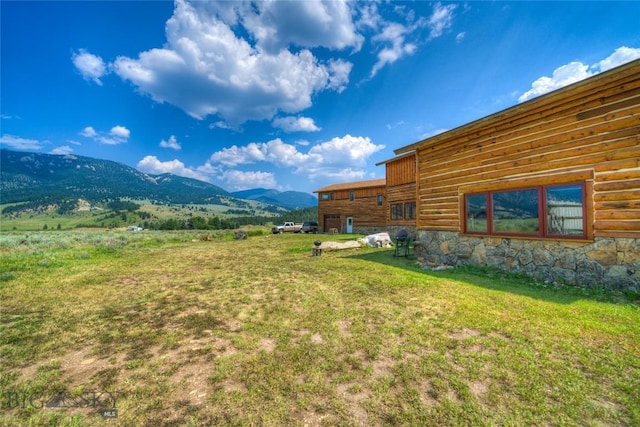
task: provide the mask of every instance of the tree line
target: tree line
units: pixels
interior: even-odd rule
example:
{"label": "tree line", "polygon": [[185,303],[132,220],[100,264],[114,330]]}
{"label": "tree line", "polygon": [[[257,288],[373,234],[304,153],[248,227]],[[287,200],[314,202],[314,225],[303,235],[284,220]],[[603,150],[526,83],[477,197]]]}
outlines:
{"label": "tree line", "polygon": [[221,218],[214,216],[207,218],[199,216],[194,216],[187,219],[180,219],[172,218],[160,221],[144,221],[141,225],[144,229],[161,230],[206,230],[235,229],[249,225],[260,226],[287,221],[293,221],[298,223],[308,221],[317,221],[317,208],[311,207],[291,211],[278,217],[268,216],[250,216],[227,218]]}

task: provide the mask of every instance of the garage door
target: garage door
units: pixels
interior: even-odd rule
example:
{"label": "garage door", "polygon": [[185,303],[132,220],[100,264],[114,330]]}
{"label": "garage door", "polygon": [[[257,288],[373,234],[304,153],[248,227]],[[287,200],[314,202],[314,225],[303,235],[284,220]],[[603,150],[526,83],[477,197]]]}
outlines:
{"label": "garage door", "polygon": [[333,214],[329,214],[324,216],[324,232],[328,232],[331,228],[335,228],[339,233],[341,230],[341,222],[340,215]]}

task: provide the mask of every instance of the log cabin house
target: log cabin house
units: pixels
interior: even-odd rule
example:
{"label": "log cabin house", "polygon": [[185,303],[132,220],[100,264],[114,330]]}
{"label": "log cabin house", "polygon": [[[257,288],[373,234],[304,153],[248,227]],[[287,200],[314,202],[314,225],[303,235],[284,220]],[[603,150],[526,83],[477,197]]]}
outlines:
{"label": "log cabin house", "polygon": [[[418,246],[415,251],[420,263],[427,265],[458,265],[468,263],[526,273],[548,282],[560,282],[584,286],[605,286],[618,289],[638,289],[640,285],[640,60],[636,60],[489,116],[396,150],[397,156],[415,152],[416,160],[417,209],[416,222]],[[391,200],[389,184],[394,181],[387,176],[387,194]]]}
{"label": "log cabin house", "polygon": [[381,227],[385,226],[386,208],[384,202],[386,194],[386,184],[384,179],[379,179],[330,185],[315,191],[318,195],[318,222],[321,232],[328,232],[368,234],[381,231]]}
{"label": "log cabin house", "polygon": [[401,229],[406,229],[412,236],[415,232],[416,210],[416,161],[414,152],[410,152],[379,163],[375,166],[385,165],[386,179],[382,179],[335,184],[314,191],[318,196],[318,217],[320,229],[324,232],[336,231],[342,233],[350,233],[369,234],[386,231],[393,237]]}

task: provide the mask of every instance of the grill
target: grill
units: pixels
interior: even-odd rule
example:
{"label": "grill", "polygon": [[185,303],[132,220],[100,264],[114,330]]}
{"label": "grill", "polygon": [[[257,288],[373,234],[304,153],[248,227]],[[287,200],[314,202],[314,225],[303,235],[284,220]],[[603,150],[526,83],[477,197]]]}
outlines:
{"label": "grill", "polygon": [[395,237],[395,251],[394,256],[396,257],[400,256],[409,257],[409,251],[410,247],[411,239],[408,232],[404,229],[400,229],[397,233]]}

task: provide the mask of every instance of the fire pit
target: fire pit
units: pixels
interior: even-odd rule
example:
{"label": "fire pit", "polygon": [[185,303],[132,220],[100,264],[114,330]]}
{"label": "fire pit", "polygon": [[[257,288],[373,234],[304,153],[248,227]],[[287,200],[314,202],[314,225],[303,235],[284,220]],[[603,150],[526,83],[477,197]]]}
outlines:
{"label": "fire pit", "polygon": [[314,246],[312,249],[312,256],[319,256],[322,254],[322,250],[320,247],[322,244],[323,243],[319,240],[315,240],[314,242]]}

